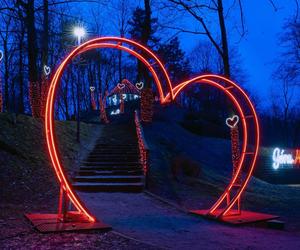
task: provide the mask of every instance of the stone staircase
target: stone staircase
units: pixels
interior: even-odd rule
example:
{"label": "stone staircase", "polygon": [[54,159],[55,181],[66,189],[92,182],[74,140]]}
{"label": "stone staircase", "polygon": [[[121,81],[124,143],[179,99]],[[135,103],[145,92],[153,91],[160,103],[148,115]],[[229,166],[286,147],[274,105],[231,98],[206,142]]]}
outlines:
{"label": "stone staircase", "polygon": [[105,126],[102,131],[101,135],[92,151],[85,160],[81,162],[81,166],[77,176],[73,177],[73,186],[76,190],[92,192],[141,192],[144,188],[144,177],[142,168],[139,161],[139,153],[133,117],[119,117],[121,118]]}

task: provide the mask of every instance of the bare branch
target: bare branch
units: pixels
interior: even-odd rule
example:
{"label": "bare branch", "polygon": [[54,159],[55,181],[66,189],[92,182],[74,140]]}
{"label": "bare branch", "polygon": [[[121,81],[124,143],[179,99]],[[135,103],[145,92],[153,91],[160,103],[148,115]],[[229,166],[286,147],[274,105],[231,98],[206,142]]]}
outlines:
{"label": "bare branch", "polygon": [[184,29],[179,27],[175,27],[166,25],[159,25],[163,28],[165,28],[175,30],[179,32],[177,33],[188,33],[200,35],[207,35],[207,33],[205,32],[191,31],[193,30]]}
{"label": "bare branch", "polygon": [[244,36],[245,32],[244,17],[243,8],[241,0],[238,0],[239,4],[240,13],[240,17],[242,28],[242,34],[240,35]]}
{"label": "bare branch", "polygon": [[270,4],[271,4],[274,9],[274,11],[278,11],[278,9],[273,0],[268,0]]}
{"label": "bare branch", "polygon": [[223,56],[223,52],[219,45],[218,44],[214,39],[211,34],[202,17],[197,15],[187,4],[180,0],[170,0],[170,2],[181,5],[185,10],[193,16],[196,20],[200,22],[205,31],[205,32],[209,39],[213,44],[217,50],[220,55]]}
{"label": "bare branch", "polygon": [[299,13],[299,4],[298,0],[295,0],[296,8],[295,21],[296,22],[297,22]]}

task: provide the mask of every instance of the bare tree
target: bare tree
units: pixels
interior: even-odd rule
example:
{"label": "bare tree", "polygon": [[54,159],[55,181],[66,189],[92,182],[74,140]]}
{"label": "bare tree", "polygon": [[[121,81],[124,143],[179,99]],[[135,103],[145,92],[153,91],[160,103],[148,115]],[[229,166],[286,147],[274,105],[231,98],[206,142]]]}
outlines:
{"label": "bare tree", "polygon": [[280,59],[277,63],[278,65],[273,74],[273,78],[276,82],[275,90],[277,91],[272,98],[273,106],[278,108],[274,111],[280,112],[279,119],[282,120],[285,136],[286,143],[287,145],[292,137],[291,134],[298,134],[299,126],[296,124],[300,122],[295,114],[299,113],[300,78],[300,21],[297,14],[296,18],[292,18],[284,27],[285,32],[283,34],[280,39],[280,43],[283,49]]}
{"label": "bare tree", "polygon": [[[230,76],[231,71],[230,70],[229,49],[226,26],[224,9],[223,4],[223,0],[213,0],[205,1],[201,2],[196,0],[187,1],[183,0],[171,0],[163,4],[163,8],[166,8],[174,12],[174,11],[181,14],[186,15],[194,20],[199,24],[200,28],[193,30],[180,26],[177,27],[173,25],[169,26],[163,25],[164,27],[175,30],[179,32],[184,32],[201,35],[205,35],[212,44],[222,59],[224,72],[223,72],[225,76]],[[213,28],[209,26],[210,22],[209,17],[216,16],[218,22],[219,32],[215,32]],[[241,1],[238,1],[238,5],[240,10],[240,15],[242,30],[242,36],[245,32],[244,24],[243,9]],[[219,33],[220,35],[220,42],[219,39]]]}

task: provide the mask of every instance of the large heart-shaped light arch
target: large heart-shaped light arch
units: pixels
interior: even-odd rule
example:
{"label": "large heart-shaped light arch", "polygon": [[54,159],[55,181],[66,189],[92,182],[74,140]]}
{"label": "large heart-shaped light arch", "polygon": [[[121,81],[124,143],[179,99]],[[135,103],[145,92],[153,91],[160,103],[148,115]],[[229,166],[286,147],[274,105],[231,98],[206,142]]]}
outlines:
{"label": "large heart-shaped light arch", "polygon": [[[51,81],[47,98],[45,114],[45,130],[48,149],[53,167],[60,184],[66,193],[70,200],[77,210],[83,214],[91,221],[95,221],[95,219],[91,214],[75,192],[73,190],[62,165],[59,157],[55,139],[54,116],[54,109],[55,97],[59,82],[64,70],[73,58],[80,54],[89,50],[100,48],[112,48],[125,51],[134,56],[142,62],[149,69],[156,84],[161,104],[171,101],[180,93],[180,91],[190,84],[195,83],[206,83],[221,89],[233,102],[239,113],[242,120],[244,136],[241,159],[239,165],[238,170],[229,185],[219,199],[209,211],[212,214],[221,204],[234,185],[238,176],[243,169],[245,156],[249,154],[247,150],[248,142],[247,120],[250,116],[254,118],[255,128],[255,136],[256,140],[252,158],[251,165],[244,181],[240,189],[230,202],[219,214],[219,216],[225,215],[232,207],[243,192],[252,174],[256,159],[259,143],[259,128],[256,113],[252,104],[245,92],[235,83],[223,77],[215,75],[203,75],[182,83],[172,89],[171,81],[162,63],[154,53],[144,46],[129,39],[116,37],[103,37],[90,40],[74,49],[64,60],[57,69]],[[239,102],[244,101],[250,108],[251,115],[247,115]],[[245,99],[239,100],[230,89],[238,90],[240,96]],[[167,95],[164,94],[162,81],[168,89]],[[225,82],[229,86],[224,86],[214,80]],[[131,49],[127,46],[132,46],[135,50]],[[136,51],[141,51],[140,53]]]}

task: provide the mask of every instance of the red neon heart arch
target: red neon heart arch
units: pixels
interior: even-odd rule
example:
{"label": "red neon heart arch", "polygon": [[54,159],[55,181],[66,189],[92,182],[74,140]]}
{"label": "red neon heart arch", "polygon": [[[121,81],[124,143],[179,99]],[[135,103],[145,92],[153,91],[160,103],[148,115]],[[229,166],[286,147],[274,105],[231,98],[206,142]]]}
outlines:
{"label": "red neon heart arch", "polygon": [[[91,40],[74,49],[64,60],[55,72],[51,82],[47,98],[45,116],[45,130],[48,150],[55,173],[60,183],[70,200],[77,210],[83,214],[91,221],[95,221],[95,219],[91,214],[75,192],[74,192],[61,163],[59,158],[55,140],[54,117],[54,108],[55,96],[59,82],[64,70],[70,61],[79,54],[92,49],[103,48],[113,48],[125,51],[139,59],[150,71],[156,84],[160,98],[161,105],[171,101],[188,85],[193,83],[208,84],[222,90],[231,100],[237,109],[242,121],[244,138],[243,143],[241,156],[238,168],[235,175],[230,183],[218,200],[208,212],[212,214],[219,208],[234,185],[240,173],[246,164],[245,161],[246,156],[251,155],[250,164],[247,170],[246,177],[243,182],[241,187],[236,194],[232,198],[229,204],[222,209],[217,216],[221,216],[226,215],[244,191],[249,181],[253,171],[257,156],[259,145],[259,126],[257,116],[254,108],[250,100],[244,91],[235,83],[223,77],[215,75],[203,75],[192,79],[182,83],[173,88],[169,77],[163,65],[154,53],[144,46],[129,39],[114,37],[104,37]],[[255,137],[252,143],[254,147],[250,153],[249,149],[248,135],[249,131],[248,120],[252,120]],[[165,96],[163,89],[163,85],[163,81],[168,89]],[[135,51],[136,50],[142,51],[142,55]],[[134,51],[126,46],[134,47]],[[218,82],[222,81],[223,85]],[[242,108],[241,102],[244,104]],[[159,70],[160,74],[156,71]],[[149,62],[150,60],[155,62]]]}

